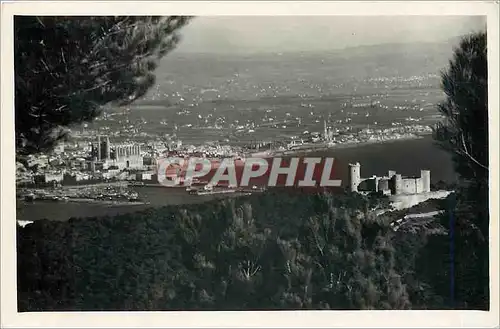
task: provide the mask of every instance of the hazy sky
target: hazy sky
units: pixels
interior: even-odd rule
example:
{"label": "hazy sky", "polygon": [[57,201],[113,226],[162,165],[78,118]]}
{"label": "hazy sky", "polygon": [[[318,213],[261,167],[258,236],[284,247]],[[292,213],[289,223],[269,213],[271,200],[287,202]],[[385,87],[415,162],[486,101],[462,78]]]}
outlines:
{"label": "hazy sky", "polygon": [[353,46],[384,43],[428,41],[439,41],[480,29],[485,26],[485,18],[478,16],[388,16],[383,17],[341,16],[263,16],[247,17],[227,16],[223,17],[205,16],[196,18],[182,30],[183,38],[177,49],[178,52],[212,52],[231,53],[297,51],[335,49]]}

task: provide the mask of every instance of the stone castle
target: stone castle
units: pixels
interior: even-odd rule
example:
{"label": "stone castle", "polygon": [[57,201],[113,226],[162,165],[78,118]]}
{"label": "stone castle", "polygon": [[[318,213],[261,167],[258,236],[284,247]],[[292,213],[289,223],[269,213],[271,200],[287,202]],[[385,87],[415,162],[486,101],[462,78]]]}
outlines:
{"label": "stone castle", "polygon": [[362,166],[358,163],[353,164],[349,164],[349,175],[348,179],[349,183],[348,189],[352,192],[375,192],[387,195],[410,195],[430,193],[430,170],[421,170],[420,177],[404,177],[394,171],[390,170],[387,176],[373,176],[369,178],[361,178],[360,170]]}

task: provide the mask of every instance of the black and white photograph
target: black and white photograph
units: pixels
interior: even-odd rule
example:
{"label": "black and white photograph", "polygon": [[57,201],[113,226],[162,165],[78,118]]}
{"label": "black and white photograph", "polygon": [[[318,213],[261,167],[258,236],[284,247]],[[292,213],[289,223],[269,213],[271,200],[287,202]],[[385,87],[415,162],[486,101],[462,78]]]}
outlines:
{"label": "black and white photograph", "polygon": [[[498,265],[491,263],[493,246],[498,247],[498,209],[491,193],[498,193],[498,149],[490,144],[498,142],[498,113],[498,89],[498,66],[498,41],[490,33],[498,37],[498,2],[483,2],[477,11],[456,14],[364,14],[336,15],[335,11],[306,15],[293,10],[287,15],[235,13],[201,15],[195,10],[176,11],[176,2],[155,11],[155,2],[143,3],[152,10],[122,15],[119,2],[109,2],[120,14],[81,14],[51,14],[49,9],[24,13],[13,10],[8,22],[2,22],[2,57],[9,51],[14,63],[2,62],[2,250],[8,242],[13,255],[2,254],[2,268],[7,267],[13,282],[1,281],[16,293],[2,298],[19,315],[65,312],[238,311],[272,311],[293,326],[291,311],[331,311],[332,326],[339,311],[475,311],[498,324]],[[421,325],[433,325],[432,318],[420,314]],[[16,4],[2,1],[2,11],[8,7]]]}

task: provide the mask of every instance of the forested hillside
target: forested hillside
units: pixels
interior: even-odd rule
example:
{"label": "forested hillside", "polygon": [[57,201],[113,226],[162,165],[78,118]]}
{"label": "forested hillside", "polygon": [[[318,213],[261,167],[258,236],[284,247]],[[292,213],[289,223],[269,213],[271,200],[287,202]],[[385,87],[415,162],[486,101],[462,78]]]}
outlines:
{"label": "forested hillside", "polygon": [[[67,222],[38,221],[24,228],[18,228],[18,261],[19,311],[54,310],[245,310],[268,309],[398,309],[447,307],[446,296],[435,294],[433,282],[425,282],[427,273],[418,269],[426,266],[424,246],[430,229],[424,227],[409,231],[394,231],[390,226],[391,216],[376,217],[371,210],[380,202],[357,195],[336,196],[278,192],[271,192],[246,198],[210,202],[205,204],[154,209],[135,214],[104,218],[72,219]],[[445,271],[444,264],[433,273]]]}

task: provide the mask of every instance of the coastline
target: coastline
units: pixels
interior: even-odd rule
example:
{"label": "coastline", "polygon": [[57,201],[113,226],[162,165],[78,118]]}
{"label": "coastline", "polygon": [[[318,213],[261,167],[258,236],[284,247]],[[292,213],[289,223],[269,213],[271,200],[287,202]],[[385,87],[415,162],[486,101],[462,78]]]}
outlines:
{"label": "coastline", "polygon": [[423,133],[418,135],[408,136],[398,138],[383,140],[375,140],[358,142],[344,143],[335,144],[322,147],[314,148],[314,147],[302,149],[294,150],[288,150],[278,151],[272,155],[295,155],[303,153],[323,152],[324,151],[343,149],[360,147],[377,144],[385,144],[397,142],[401,142],[411,140],[415,140],[427,138],[432,136],[432,133]]}
{"label": "coastline", "polygon": [[74,203],[83,204],[87,203],[88,204],[111,205],[116,206],[125,206],[146,205],[150,203],[142,201],[130,201],[108,200],[99,200],[88,198],[70,198],[66,200],[59,200],[55,201],[49,200],[37,200],[30,202],[25,201],[22,199],[18,199],[17,202],[21,201],[21,203],[26,204],[48,203],[57,204]]}
{"label": "coastline", "polygon": [[139,201],[130,201],[108,200],[99,200],[87,198],[71,198],[66,201],[62,201],[64,202],[83,203],[103,204],[106,205],[120,205],[118,206],[125,205],[129,206],[128,205],[132,206],[137,205],[144,205],[148,204],[147,202]]}

